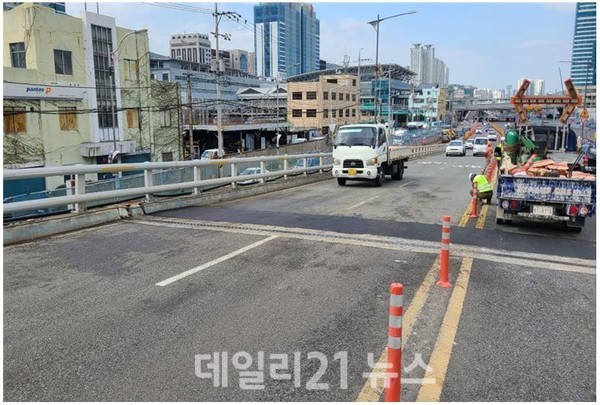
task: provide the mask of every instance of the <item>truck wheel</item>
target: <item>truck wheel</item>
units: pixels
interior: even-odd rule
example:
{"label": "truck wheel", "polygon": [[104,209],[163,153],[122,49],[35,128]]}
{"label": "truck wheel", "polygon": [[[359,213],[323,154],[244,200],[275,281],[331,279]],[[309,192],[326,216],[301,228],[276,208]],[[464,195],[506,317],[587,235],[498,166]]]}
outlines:
{"label": "truck wheel", "polygon": [[404,171],[404,161],[401,161],[397,163],[398,167],[398,175],[397,180],[402,180]]}
{"label": "truck wheel", "polygon": [[374,181],[374,185],[377,187],[381,187],[383,185],[384,179],[384,174],[383,167],[381,167],[378,172],[378,176],[377,177]]}
{"label": "truck wheel", "polygon": [[391,175],[392,180],[399,180],[400,178],[400,164],[397,163],[392,166],[392,177]]}
{"label": "truck wheel", "polygon": [[346,183],[346,179],[344,178],[337,178],[337,182],[339,186],[344,186]]}

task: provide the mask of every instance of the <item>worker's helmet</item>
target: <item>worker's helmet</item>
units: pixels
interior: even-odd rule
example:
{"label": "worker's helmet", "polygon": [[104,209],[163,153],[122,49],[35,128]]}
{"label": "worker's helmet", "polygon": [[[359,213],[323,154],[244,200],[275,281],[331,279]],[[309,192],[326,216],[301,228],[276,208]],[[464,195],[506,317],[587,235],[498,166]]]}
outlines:
{"label": "worker's helmet", "polygon": [[473,182],[474,179],[476,175],[475,173],[470,173],[469,176],[469,181],[472,182]]}
{"label": "worker's helmet", "polygon": [[505,141],[505,137],[501,137],[500,141],[503,142]]}

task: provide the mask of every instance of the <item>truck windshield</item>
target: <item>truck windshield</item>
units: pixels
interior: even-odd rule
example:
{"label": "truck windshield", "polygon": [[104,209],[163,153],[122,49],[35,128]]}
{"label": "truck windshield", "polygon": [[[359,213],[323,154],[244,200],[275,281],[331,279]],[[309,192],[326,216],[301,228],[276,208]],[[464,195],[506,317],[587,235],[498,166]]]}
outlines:
{"label": "truck windshield", "polygon": [[366,127],[364,128],[349,128],[343,129],[338,132],[336,136],[336,146],[367,146],[371,147],[376,145],[376,132],[375,128]]}

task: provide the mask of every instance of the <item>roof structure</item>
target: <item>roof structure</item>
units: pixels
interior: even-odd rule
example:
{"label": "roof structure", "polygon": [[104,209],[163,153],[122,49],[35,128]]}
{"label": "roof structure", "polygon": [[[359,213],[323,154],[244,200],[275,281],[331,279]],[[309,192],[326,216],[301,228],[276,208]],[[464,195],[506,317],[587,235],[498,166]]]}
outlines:
{"label": "roof structure", "polygon": [[[346,74],[357,75],[358,73],[358,66],[350,66],[331,69],[321,70],[287,77],[287,82],[303,82],[318,81],[319,77],[326,75]],[[392,79],[408,82],[415,75],[417,74],[397,64],[380,64],[381,78],[386,78],[390,74]],[[361,65],[360,68],[361,77],[368,76],[375,76],[376,69],[374,65]]]}

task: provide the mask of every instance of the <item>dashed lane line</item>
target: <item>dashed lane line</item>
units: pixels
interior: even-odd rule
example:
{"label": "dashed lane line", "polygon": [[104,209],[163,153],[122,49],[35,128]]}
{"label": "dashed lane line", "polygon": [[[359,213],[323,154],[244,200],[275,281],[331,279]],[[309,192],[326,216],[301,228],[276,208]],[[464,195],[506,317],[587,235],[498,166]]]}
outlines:
{"label": "dashed lane line", "polygon": [[158,283],[155,285],[163,287],[181,279],[194,274],[207,268],[225,261],[239,255],[252,249],[268,242],[278,237],[277,235],[274,235],[237,250],[233,252],[211,261],[169,278]]}

